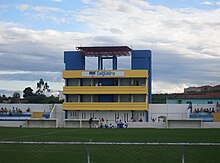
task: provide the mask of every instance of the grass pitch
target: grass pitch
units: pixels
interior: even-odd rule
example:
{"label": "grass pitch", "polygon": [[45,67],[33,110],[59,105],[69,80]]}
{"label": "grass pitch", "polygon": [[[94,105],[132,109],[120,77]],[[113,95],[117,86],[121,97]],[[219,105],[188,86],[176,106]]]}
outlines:
{"label": "grass pitch", "polygon": [[[24,163],[35,162],[88,162],[88,158],[92,162],[170,162],[181,162],[182,153],[184,152],[184,156],[185,162],[220,162],[220,146],[184,146],[150,145],[49,145],[17,144],[0,144],[0,162],[6,162],[13,163],[20,162]],[[66,129],[62,128],[58,129],[22,128],[0,128],[0,141],[20,141],[43,142],[158,142],[169,143],[173,142],[180,143],[220,143],[220,129]]]}

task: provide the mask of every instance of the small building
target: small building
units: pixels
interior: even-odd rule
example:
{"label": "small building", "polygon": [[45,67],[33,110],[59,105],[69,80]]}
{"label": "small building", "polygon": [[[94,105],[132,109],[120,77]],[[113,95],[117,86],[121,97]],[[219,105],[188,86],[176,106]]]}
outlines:
{"label": "small building", "polygon": [[175,94],[171,94],[171,95],[167,97],[166,102],[168,104],[187,104],[191,102],[193,103],[191,104],[216,104],[217,102],[220,103],[220,92],[205,92],[201,93],[193,93],[187,94],[183,93]]}
{"label": "small building", "polygon": [[208,85],[204,85],[206,86],[196,87],[192,87],[184,88],[184,93],[192,93],[201,92],[205,92],[212,91],[213,87]]}
{"label": "small building", "polygon": [[[101,47],[78,47],[76,51],[64,51],[64,57],[65,69],[63,72],[63,77],[65,80],[65,85],[63,89],[63,93],[65,96],[65,101],[63,104],[63,109],[65,112],[65,119],[90,119],[91,117],[94,119],[102,119],[114,122],[118,119],[125,121],[129,121],[131,118],[137,121],[141,119],[144,121],[148,121],[148,103],[151,103],[151,50],[133,50],[126,46],[103,46]],[[122,56],[129,56],[131,59],[131,70],[118,70],[118,60],[117,58]],[[98,69],[94,70],[85,70],[85,57],[96,57],[98,61]],[[112,60],[112,67],[108,71],[103,68],[104,60]]]}

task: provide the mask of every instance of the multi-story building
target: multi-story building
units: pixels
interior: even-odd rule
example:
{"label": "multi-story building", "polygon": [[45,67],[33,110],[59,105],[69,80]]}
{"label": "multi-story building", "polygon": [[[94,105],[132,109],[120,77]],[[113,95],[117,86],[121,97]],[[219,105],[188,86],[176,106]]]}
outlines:
{"label": "multi-story building", "polygon": [[[119,119],[123,121],[136,120],[148,121],[148,105],[151,101],[151,50],[133,50],[126,46],[106,46],[104,47],[78,47],[76,51],[64,51],[64,57],[65,69],[63,72],[63,77],[65,80],[65,85],[63,89],[63,93],[65,96],[65,101],[63,104],[63,109],[65,112],[65,119],[88,119],[92,117],[94,119],[102,119],[110,121],[110,122]],[[130,56],[131,60],[131,70],[118,70],[118,57],[122,56]],[[97,57],[98,63],[98,68],[95,70],[85,70],[85,57]],[[112,60],[112,68],[108,70],[104,70],[103,65],[105,59]]]}

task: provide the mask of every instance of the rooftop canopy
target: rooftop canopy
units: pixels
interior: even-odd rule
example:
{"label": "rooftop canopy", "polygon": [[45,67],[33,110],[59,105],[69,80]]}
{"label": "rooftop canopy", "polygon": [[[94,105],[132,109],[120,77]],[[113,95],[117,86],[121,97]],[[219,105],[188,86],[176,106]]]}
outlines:
{"label": "rooftop canopy", "polygon": [[101,46],[97,47],[78,47],[75,49],[80,50],[81,54],[85,55],[86,56],[94,57],[103,56],[129,56],[130,54],[129,52],[133,50],[127,46]]}

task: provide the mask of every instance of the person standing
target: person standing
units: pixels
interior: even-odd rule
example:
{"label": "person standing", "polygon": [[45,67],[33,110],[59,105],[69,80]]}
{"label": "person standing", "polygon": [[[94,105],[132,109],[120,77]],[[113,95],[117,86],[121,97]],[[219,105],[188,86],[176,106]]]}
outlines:
{"label": "person standing", "polygon": [[93,122],[92,116],[89,120],[89,126],[91,129],[92,125],[92,120]]}
{"label": "person standing", "polygon": [[190,100],[189,105],[187,110],[189,110],[190,108],[190,113],[192,113],[192,102]]}

